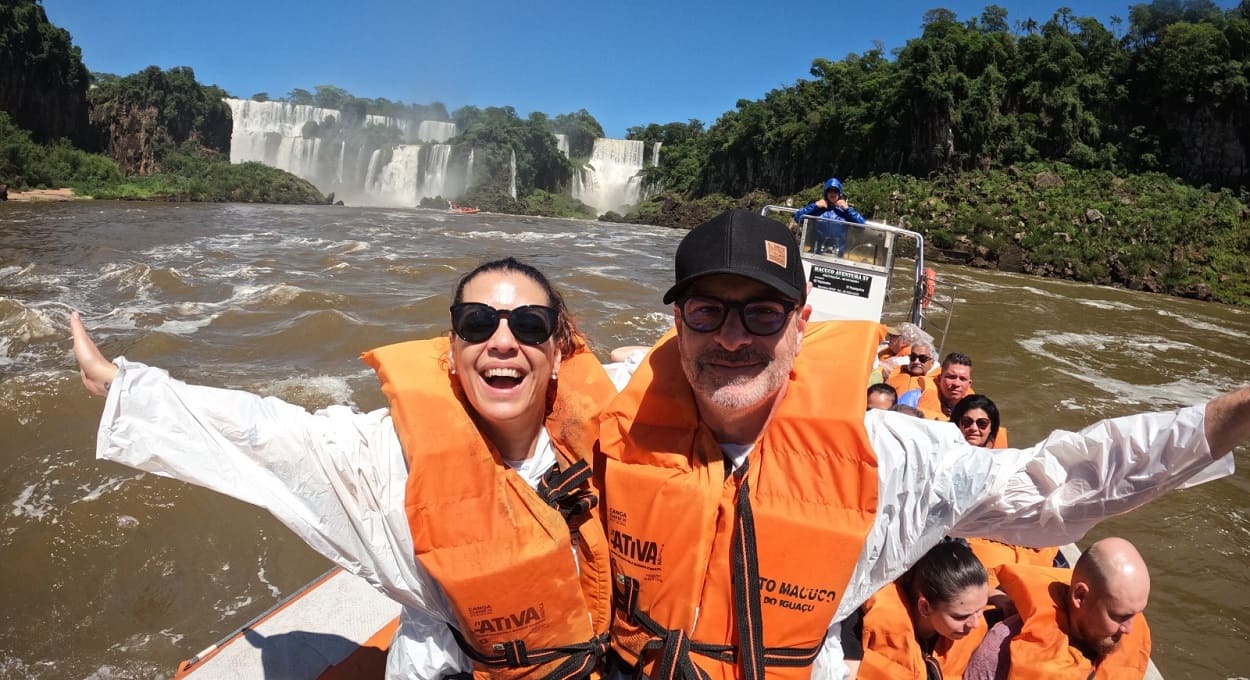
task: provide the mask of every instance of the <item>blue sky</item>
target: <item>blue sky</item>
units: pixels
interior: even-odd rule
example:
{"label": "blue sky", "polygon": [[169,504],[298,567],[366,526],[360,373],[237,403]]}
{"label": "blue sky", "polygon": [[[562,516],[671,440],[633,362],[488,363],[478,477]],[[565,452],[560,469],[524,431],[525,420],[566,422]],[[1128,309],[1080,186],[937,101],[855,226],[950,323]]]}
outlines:
{"label": "blue sky", "polygon": [[[806,78],[815,56],[835,60],[870,49],[878,40],[888,52],[919,35],[924,12],[942,6],[964,19],[980,15],[988,0],[906,0],[879,2],[764,2],[760,0],[595,2],[447,0],[443,3],[305,0],[299,3],[231,0],[184,2],[165,0],[42,0],[51,21],[70,32],[90,70],[126,75],[150,66],[192,66],[200,82],[217,85],[244,99],[262,90],[278,98],[293,89],[333,83],[357,96],[423,103],[442,101],[452,110],[464,105],[515,107],[523,116],[534,110],[554,115],[586,108],[600,121],[609,137],[622,137],[629,126],[698,119],[710,124],[742,98],[757,99],[772,89]],[[1108,25],[1112,14],[1127,18],[1129,2],[1121,0],[998,0],[1012,22],[1032,17],[1042,23],[1064,4],[1079,16],[1093,16]]]}

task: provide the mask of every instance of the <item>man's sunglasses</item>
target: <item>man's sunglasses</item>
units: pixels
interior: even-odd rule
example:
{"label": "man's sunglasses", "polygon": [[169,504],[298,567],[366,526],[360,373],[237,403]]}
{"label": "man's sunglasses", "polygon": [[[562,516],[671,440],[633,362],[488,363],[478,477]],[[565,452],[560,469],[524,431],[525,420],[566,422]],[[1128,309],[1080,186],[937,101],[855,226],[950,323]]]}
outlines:
{"label": "man's sunglasses", "polygon": [[481,343],[493,336],[502,319],[507,319],[510,332],[518,342],[529,345],[539,345],[547,341],[555,331],[558,315],[556,308],[540,305],[526,305],[507,310],[501,310],[482,303],[457,303],[450,307],[453,331],[463,340],[470,343]]}
{"label": "man's sunglasses", "polygon": [[968,428],[975,424],[979,430],[985,430],[989,428],[992,422],[987,418],[978,418],[974,419],[968,416],[964,416],[960,418],[958,425],[962,428]]}
{"label": "man's sunglasses", "polygon": [[686,296],[677,301],[681,317],[686,326],[699,333],[710,333],[719,330],[723,325],[731,310],[737,310],[742,327],[750,334],[758,336],[771,336],[782,330],[790,314],[798,304],[793,301],[769,300],[755,300],[739,302],[731,302],[708,296]]}
{"label": "man's sunglasses", "polygon": [[912,353],[914,354],[910,354],[910,362],[917,362],[926,363],[932,360],[932,357],[927,355],[916,354]]}

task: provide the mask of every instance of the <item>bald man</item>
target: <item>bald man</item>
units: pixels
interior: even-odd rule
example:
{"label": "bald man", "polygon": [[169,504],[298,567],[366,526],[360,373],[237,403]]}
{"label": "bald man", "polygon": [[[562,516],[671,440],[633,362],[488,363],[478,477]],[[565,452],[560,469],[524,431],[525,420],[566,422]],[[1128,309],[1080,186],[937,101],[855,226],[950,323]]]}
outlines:
{"label": "bald man", "polygon": [[1120,537],[1100,540],[1085,552],[1071,571],[1023,565],[1005,565],[996,570],[1002,590],[1012,599],[1019,612],[991,629],[969,663],[964,680],[1002,680],[1022,678],[1096,679],[1109,678],[1142,678],[1146,674],[1151,649],[1150,634],[1142,613],[1149,599],[1150,579],[1144,560],[1132,544]]}

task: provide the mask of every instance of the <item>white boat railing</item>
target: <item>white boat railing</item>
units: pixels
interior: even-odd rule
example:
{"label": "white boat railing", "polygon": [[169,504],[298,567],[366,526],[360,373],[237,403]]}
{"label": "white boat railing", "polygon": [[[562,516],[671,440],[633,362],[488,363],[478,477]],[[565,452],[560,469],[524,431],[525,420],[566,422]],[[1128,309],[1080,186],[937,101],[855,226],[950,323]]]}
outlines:
{"label": "white boat railing", "polygon": [[[955,286],[936,277],[929,278],[924,256],[924,236],[920,233],[880,222],[868,221],[862,224],[809,215],[800,222],[797,235],[806,276],[813,286],[811,298],[814,319],[860,319],[892,324],[905,321],[915,324],[934,336],[937,354],[941,355],[952,317],[955,299]],[[761,215],[794,215],[798,209],[777,205],[768,205],[761,209]],[[906,284],[906,305],[893,304],[895,294]],[[904,243],[915,252],[909,267],[901,251]]]}

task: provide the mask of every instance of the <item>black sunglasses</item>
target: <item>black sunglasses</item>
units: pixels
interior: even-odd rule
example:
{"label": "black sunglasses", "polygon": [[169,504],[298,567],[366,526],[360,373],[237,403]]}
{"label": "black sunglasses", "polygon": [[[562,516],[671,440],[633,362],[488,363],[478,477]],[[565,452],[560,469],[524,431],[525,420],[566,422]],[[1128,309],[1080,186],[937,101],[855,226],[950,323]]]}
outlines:
{"label": "black sunglasses", "polygon": [[538,305],[526,305],[507,310],[495,309],[485,303],[455,303],[450,307],[453,331],[464,341],[472,343],[481,343],[493,336],[502,318],[507,318],[509,330],[518,342],[529,345],[538,345],[547,341],[555,331],[559,312],[553,307]]}
{"label": "black sunglasses", "polygon": [[910,354],[910,362],[917,362],[926,363],[932,360],[932,357],[927,355],[921,355],[912,353],[914,354]]}
{"label": "black sunglasses", "polygon": [[959,421],[959,426],[962,428],[968,428],[975,424],[979,430],[985,430],[989,428],[992,422],[987,418],[980,418],[974,419],[968,416],[962,416]]}
{"label": "black sunglasses", "polygon": [[797,303],[793,301],[767,300],[755,300],[739,302],[731,302],[712,297],[702,296],[686,296],[677,301],[682,319],[686,326],[699,333],[710,333],[719,330],[723,325],[731,309],[736,309],[743,327],[748,333],[758,336],[770,336],[776,334],[784,327],[789,315],[796,308]]}

